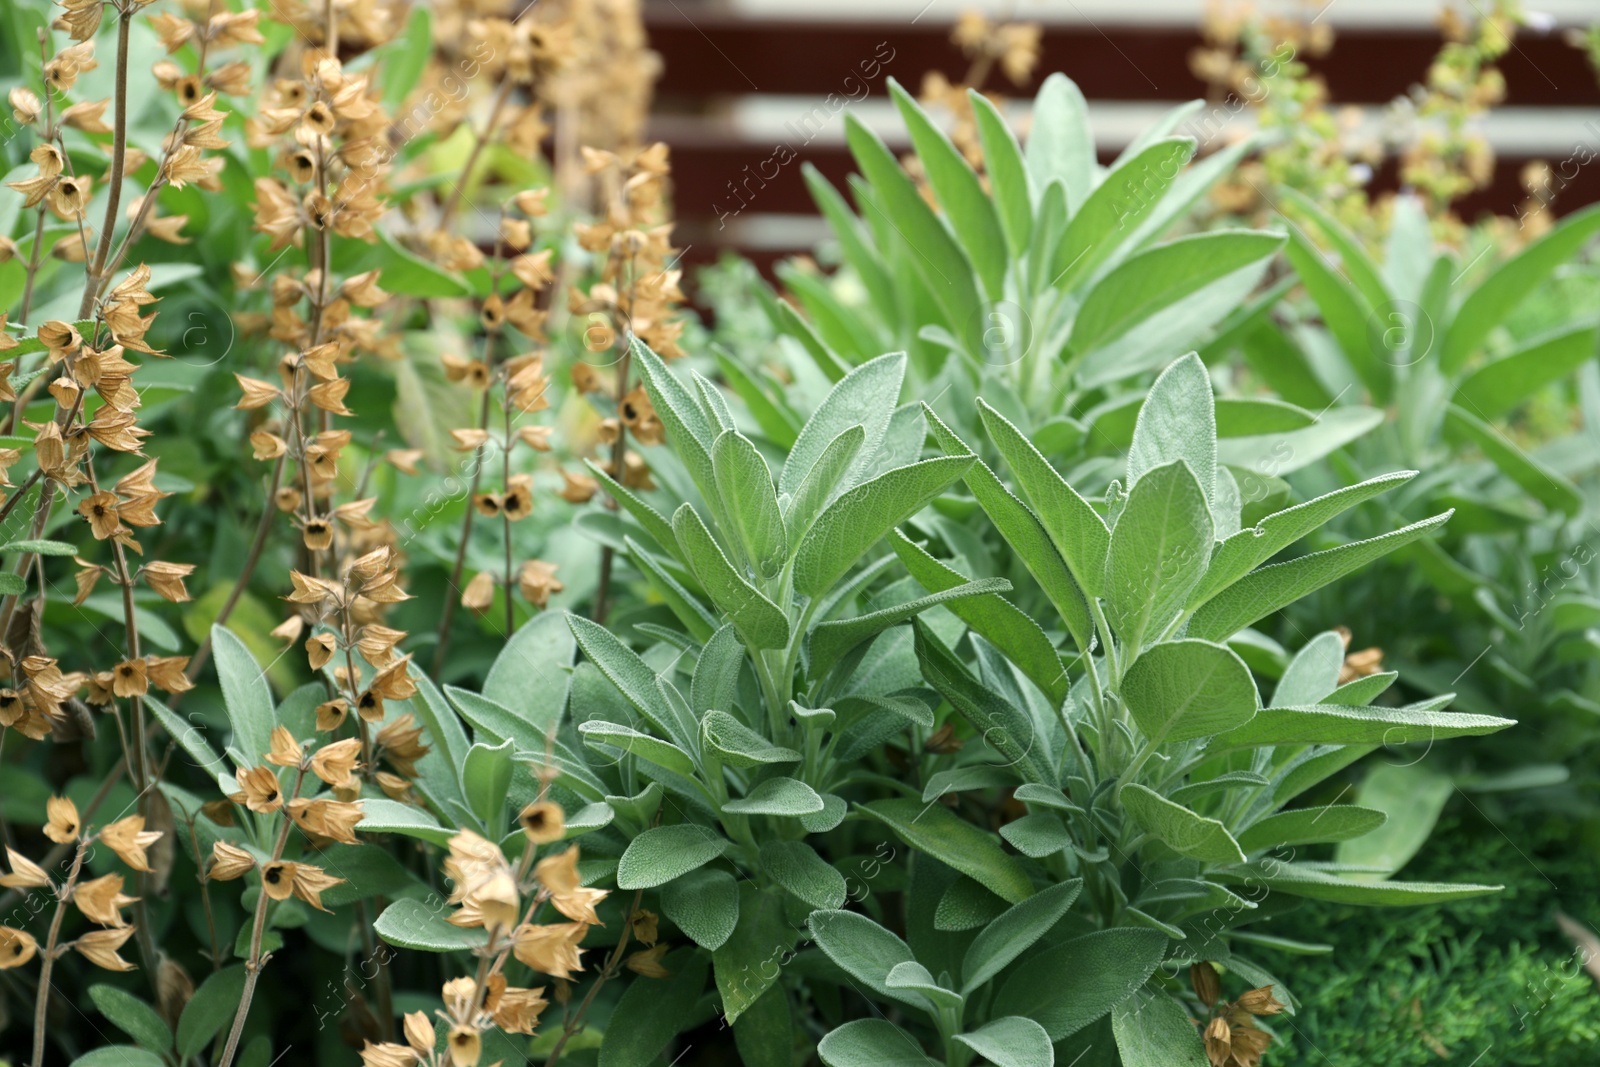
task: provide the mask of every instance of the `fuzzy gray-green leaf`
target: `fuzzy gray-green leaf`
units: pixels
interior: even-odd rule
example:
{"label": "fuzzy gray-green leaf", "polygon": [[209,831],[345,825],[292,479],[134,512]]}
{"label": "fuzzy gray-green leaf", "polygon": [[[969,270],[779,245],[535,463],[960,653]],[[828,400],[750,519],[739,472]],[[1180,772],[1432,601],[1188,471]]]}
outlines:
{"label": "fuzzy gray-green leaf", "polygon": [[1000,594],[1011,590],[1011,583],[1003,578],[977,580],[865,615],[823,623],[813,630],[809,639],[809,654],[814,661],[823,664],[835,663],[860,643],[935,606],[966,598]]}
{"label": "fuzzy gray-green leaf", "polygon": [[787,643],[790,631],[789,622],[783,611],[735,569],[691,505],[684,503],[673,515],[674,532],[696,577],[716,606],[728,616],[747,643],[757,648],[782,648]]}
{"label": "fuzzy gray-green leaf", "polygon": [[823,799],[810,786],[793,778],[780,777],[762,780],[744,797],[730,800],[722,805],[723,812],[745,815],[765,815],[787,817],[797,817],[823,812],[824,806]]}
{"label": "fuzzy gray-green leaf", "polygon": [[730,843],[714,831],[693,822],[672,825],[651,827],[632,840],[622,855],[617,872],[617,887],[626,890],[648,889],[665,884],[715,859],[725,851]]}
{"label": "fuzzy gray-green leaf", "polygon": [[716,710],[708,713],[702,718],[701,737],[703,748],[729,767],[748,768],[760,765],[799,762],[801,754],[789,748],[773,744],[726,712]]}
{"label": "fuzzy gray-green leaf", "polygon": [[1136,723],[1152,745],[1200,738],[1227,731],[1248,722],[1256,713],[1260,701],[1252,675],[1244,663],[1231,649],[1208,642],[1186,639],[1158,644],[1144,652],[1126,671],[1121,695]]}
{"label": "fuzzy gray-green leaf", "polygon": [[912,952],[903,940],[868,917],[854,912],[835,910],[818,910],[809,915],[808,924],[813,940],[834,963],[882,997],[925,1010],[928,1004],[921,994],[887,985],[887,976],[898,964],[915,961]]}
{"label": "fuzzy gray-green leaf", "polygon": [[939,805],[927,806],[916,800],[895,798],[862,805],[859,809],[882,821],[910,846],[981,882],[1006,901],[1016,904],[1034,893],[1033,885],[1020,863],[1002,850],[990,834]]}
{"label": "fuzzy gray-green leaf", "polygon": [[1104,929],[1050,946],[1017,965],[1002,984],[994,1001],[1010,1013],[1024,1015],[1038,1021],[1056,1042],[1104,1016],[1142,986],[1161,963],[1170,941],[1159,931],[1134,927]]}
{"label": "fuzzy gray-green leaf", "polygon": [[1322,743],[1399,745],[1414,742],[1430,742],[1458,736],[1475,736],[1493,733],[1515,724],[1515,720],[1490,716],[1411,707],[1396,708],[1319,704],[1265,709],[1246,724],[1216,738],[1216,745],[1227,747]]}
{"label": "fuzzy gray-green leaf", "polygon": [[[1260,568],[1215,595],[1194,613],[1189,630],[1191,636],[1212,640],[1224,640],[1245,627],[1382,556],[1433,531],[1449,519],[1450,511],[1385,534]],[[1248,529],[1235,536],[1249,536]]]}
{"label": "fuzzy gray-green leaf", "polygon": [[1121,801],[1135,820],[1153,836],[1180,854],[1211,863],[1242,863],[1245,858],[1238,844],[1219,821],[1198,814],[1137,783],[1130,783],[1122,790]]}
{"label": "fuzzy gray-green leaf", "polygon": [[776,883],[812,908],[837,909],[845,903],[847,890],[844,876],[826,861],[809,845],[800,841],[769,840],[760,847],[759,854],[761,867]]}
{"label": "fuzzy gray-green leaf", "polygon": [[1212,551],[1212,521],[1207,498],[1188,463],[1180,458],[1148,471],[1136,482],[1112,531],[1106,562],[1104,585],[1107,615],[1121,642],[1131,648],[1139,648],[1148,633],[1157,632],[1175,618],[1188,595],[1203,576]]}
{"label": "fuzzy gray-green leaf", "polygon": [[1080,586],[1091,595],[1099,595],[1111,535],[1103,519],[1060,475],[1044,458],[1024,434],[998,412],[980,400],[979,413],[992,441],[1005,459],[1025,499]]}
{"label": "fuzzy gray-green leaf", "polygon": [[969,456],[945,456],[893,469],[844,493],[822,513],[800,543],[794,562],[794,588],[799,594],[816,597],[825,593],[893,528],[920,510],[968,471],[974,460]]}
{"label": "fuzzy gray-green leaf", "polygon": [[1383,825],[1387,817],[1382,811],[1353,805],[1334,805],[1311,808],[1299,808],[1277,813],[1259,821],[1238,835],[1239,846],[1247,852],[1285,845],[1315,844],[1344,841],[1361,836]]}
{"label": "fuzzy gray-green leaf", "polygon": [[698,945],[709,950],[720,948],[734,932],[740,911],[738,885],[731,874],[721,869],[701,867],[673,879],[660,889],[663,913]]}
{"label": "fuzzy gray-green leaf", "polygon": [[780,571],[788,556],[785,527],[770,472],[763,458],[750,441],[738,432],[726,432],[717,438],[712,450],[713,469],[723,505],[746,557],[761,577],[770,579]]}

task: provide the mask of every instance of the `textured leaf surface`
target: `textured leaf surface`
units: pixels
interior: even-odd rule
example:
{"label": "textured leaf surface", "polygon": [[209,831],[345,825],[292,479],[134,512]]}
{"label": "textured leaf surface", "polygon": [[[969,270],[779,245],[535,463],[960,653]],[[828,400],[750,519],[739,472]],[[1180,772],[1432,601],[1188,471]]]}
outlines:
{"label": "textured leaf surface", "polygon": [[1134,927],[1121,927],[1095,932],[1060,943],[1030,957],[1013,970],[1001,986],[995,1001],[1009,1012],[1033,1018],[1043,1026],[1053,1041],[1058,1041],[1097,1020],[1145,984],[1163,958],[1170,939],[1158,931]]}
{"label": "textured leaf surface", "polygon": [[177,1029],[176,1046],[180,1058],[186,1060],[200,1053],[223,1027],[231,1023],[242,995],[245,978],[245,967],[240,963],[214,972],[203,981],[183,1009]]}
{"label": "textured leaf surface", "polygon": [[1364,835],[1383,825],[1387,817],[1382,811],[1354,805],[1337,805],[1284,811],[1261,820],[1239,834],[1238,842],[1247,853],[1283,845],[1309,844],[1344,841]]}
{"label": "textured leaf surface", "polygon": [[890,353],[863,363],[837,382],[802,428],[781,472],[778,487],[779,494],[794,498],[802,482],[840,435],[858,427],[863,431],[863,438],[855,458],[854,470],[859,473],[877,452],[883,440],[903,382],[906,359],[904,353]]}
{"label": "textured leaf surface", "polygon": [[577,645],[563,615],[553,612],[539,614],[515,632],[491,666],[483,687],[483,695],[514,712],[542,734],[557,726],[565,706],[568,680]]}
{"label": "textured leaf surface", "polygon": [[903,940],[871,919],[858,913],[838,910],[818,910],[809,915],[808,925],[815,943],[838,966],[881,996],[924,1010],[928,1004],[921,994],[906,989],[887,986],[887,977],[896,965],[914,961],[913,953]]}
{"label": "textured leaf surface", "polygon": [[253,765],[258,765],[270,748],[270,737],[275,721],[273,713],[274,705],[269,682],[242,640],[225,626],[214,626],[211,631],[214,663],[219,679],[229,722],[233,732],[233,746]]}
{"label": "textured leaf surface", "polygon": [[1261,885],[1268,889],[1311,899],[1363,906],[1408,906],[1457,900],[1499,891],[1502,886],[1465,883],[1377,882],[1357,882],[1309,867],[1269,860],[1209,875],[1226,884]]}
{"label": "textured leaf surface", "polygon": [[1001,229],[1000,219],[979,178],[942,130],[932,121],[917,102],[892,76],[887,80],[891,97],[905,122],[926,178],[963,248],[972,262],[990,299],[998,301],[1004,294],[1004,278],[1007,262],[1004,243],[994,240]]}
{"label": "textured leaf surface", "polygon": [[1195,141],[1186,137],[1159,140],[1117,166],[1079,205],[1068,190],[1074,214],[1051,262],[1054,288],[1071,289],[1105,263],[1153,211],[1195,149]]}
{"label": "textured leaf surface", "polygon": [[924,852],[987,886],[1000,897],[1013,904],[1033,894],[1033,884],[1016,859],[1004,852],[990,835],[942,806],[928,806],[911,799],[890,799],[866,804],[860,808],[884,822],[911,847]]}
{"label": "textured leaf surface", "polygon": [[801,754],[789,748],[774,745],[726,712],[712,710],[703,717],[701,738],[703,747],[728,766],[746,768],[764,764],[799,762]]}
{"label": "textured leaf surface", "polygon": [[747,643],[756,648],[783,648],[789,637],[789,622],[783,611],[746,579],[735,569],[691,505],[685,503],[673,514],[673,530],[696,577],[718,609],[725,613]]}
{"label": "textured leaf surface", "polygon": [[1417,475],[1415,471],[1403,471],[1376,477],[1272,514],[1255,526],[1231,535],[1216,548],[1206,575],[1189,600],[1190,608],[1202,603],[1287,547],[1349,508],[1404,484]]}
{"label": "textured leaf surface", "polygon": [[789,545],[796,547],[824,508],[847,486],[846,475],[863,449],[867,433],[861,425],[848,428],[833,439],[804,476],[784,506],[784,515]]}
{"label": "textured leaf surface", "polygon": [[1003,839],[1020,853],[1033,859],[1043,859],[1061,852],[1071,845],[1071,836],[1062,821],[1053,814],[1046,812],[1026,815],[1003,825],[999,832]]}
{"label": "textured leaf surface", "polygon": [[1093,185],[1098,167],[1094,137],[1089,125],[1087,104],[1079,87],[1067,76],[1058,72],[1048,76],[1041,85],[1034,102],[1034,114],[1025,147],[1025,163],[1036,187],[1042,191],[1053,182],[1061,183],[1073,211],[1084,204]]}
{"label": "textured leaf surface", "polygon": [[1189,593],[1202,578],[1212,551],[1212,521],[1208,501],[1188,463],[1179,459],[1145,473],[1134,486],[1112,532],[1103,587],[1109,620],[1123,644],[1138,649],[1147,633],[1157,631],[1175,617]]}
{"label": "textured leaf surface", "polygon": [[604,627],[578,615],[570,614],[566,617],[578,644],[588,658],[648,722],[665,736],[679,742],[684,741],[671,718],[662,708],[656,681],[657,675],[641,658]]}
{"label": "textured leaf surface", "polygon": [[734,932],[740,911],[739,887],[732,875],[722,870],[702,867],[687,873],[669,882],[661,890],[663,913],[697,944],[706,949],[714,950],[722,946]]}
{"label": "textured leaf surface", "polygon": [[777,964],[794,944],[796,932],[784,918],[783,899],[780,894],[760,890],[752,882],[740,884],[738,920],[734,933],[713,954],[714,971],[725,1018],[733,1024],[772,987],[781,973]]}
{"label": "textured leaf surface", "polygon": [[1271,704],[1276,707],[1323,703],[1336,690],[1346,654],[1343,639],[1339,633],[1330,630],[1319,634],[1301,648],[1289,662],[1273,693]]}
{"label": "textured leaf surface", "polygon": [[653,888],[671,881],[717,858],[728,848],[728,841],[706,827],[691,823],[648,828],[631,841],[621,858],[617,872],[618,887],[625,890]]}
{"label": "textured leaf surface", "polygon": [[978,410],[990,437],[1010,468],[1026,501],[1080,586],[1091,594],[1099,594],[1111,534],[1102,518],[1059,474],[1038,451],[1030,440],[999,413],[980,400]]}
{"label": "textured leaf surface", "polygon": [[[998,594],[957,600],[946,604],[947,609],[997,648],[1058,707],[1066,695],[1069,682],[1053,643],[1036,621]],[[891,546],[914,578],[927,589],[937,592],[952,589],[964,584],[969,580],[896,530],[891,537]]]}
{"label": "textured leaf surface", "polygon": [[953,706],[1005,760],[1008,771],[1029,782],[1043,782],[1051,779],[1048,741],[1041,737],[1032,719],[1000,693],[985,685],[966,668],[922,621],[913,624],[914,650],[926,681],[950,702]]}
{"label": "textured leaf surface", "polygon": [[709,450],[714,439],[713,429],[692,395],[648,346],[635,338],[632,346],[633,356],[657,415],[662,421],[666,436],[698,487],[708,500],[716,499],[715,481]]}
{"label": "textured leaf surface", "polygon": [[799,816],[823,812],[824,806],[823,799],[808,785],[792,778],[780,777],[765,780],[759,783],[743,798],[728,801],[722,808],[726,812],[749,815]]}
{"label": "textured leaf surface", "polygon": [[1178,460],[1186,461],[1208,502],[1213,499],[1217,464],[1217,437],[1213,391],[1208,372],[1197,356],[1191,353],[1173,362],[1159,375],[1139,409],[1127,462],[1129,488],[1133,488],[1146,473]]}
{"label": "textured leaf surface", "polygon": [[886,978],[886,985],[891,988],[910,990],[921,994],[940,1009],[960,1010],[965,999],[958,993],[939,985],[928,969],[914,960],[895,965]]}
{"label": "textured leaf surface", "polygon": [[1395,745],[1493,733],[1515,724],[1514,720],[1490,716],[1409,707],[1391,708],[1321,704],[1304,706],[1264,709],[1250,722],[1217,738],[1217,744],[1224,747],[1315,743]]}
{"label": "textured leaf surface", "polygon": [[1141,343],[1158,331],[1164,336],[1176,337],[1179,344],[1200,339],[1203,333],[1238,305],[1232,286],[1214,294],[1213,287],[1235,273],[1258,264],[1262,267],[1284,242],[1280,235],[1242,230],[1213,232],[1182,237],[1129,257],[1090,290],[1074,322],[1069,344],[1077,357],[1088,357],[1092,365],[1116,341],[1138,335]]}
{"label": "textured leaf surface", "polygon": [[859,1019],[847,1023],[825,1035],[817,1047],[817,1055],[827,1067],[939,1067],[939,1063],[926,1055],[911,1035],[884,1019]]}
{"label": "textured leaf surface", "polygon": [[362,819],[356,828],[362,832],[396,833],[428,841],[444,847],[458,830],[443,826],[424,808],[383,798],[365,798],[362,807]]}
{"label": "textured leaf surface", "polygon": [[[431,907],[425,902],[409,898],[394,901],[379,916],[375,924],[376,931],[388,943],[410,949],[433,952],[449,952],[473,949],[485,945],[487,937],[485,930],[459,927],[448,922],[446,914],[440,909]],[[180,1051],[182,1051],[182,1036],[180,1023]]]}
{"label": "textured leaf surface", "polygon": [[1011,583],[1005,579],[994,578],[968,582],[865,615],[823,623],[813,630],[809,639],[810,654],[814,661],[825,665],[835,663],[858,644],[935,606],[967,598],[1001,594],[1011,590]]}
{"label": "textured leaf surface", "polygon": [[[966,484],[997,529],[1041,586],[1080,648],[1088,646],[1092,627],[1082,591],[1039,520],[1025,504],[1007,490],[990,468],[976,459],[965,475]],[[926,409],[930,430],[946,454],[973,457],[973,453],[930,409]]]}
{"label": "textured leaf surface", "polygon": [[933,297],[948,326],[972,335],[980,328],[981,300],[971,262],[884,144],[853,112],[845,112],[846,141],[855,160],[878,198],[872,209],[880,212],[910,249],[909,261]]}
{"label": "textured leaf surface", "polygon": [[580,725],[577,732],[589,746],[606,745],[623,750],[680,775],[694,776],[695,766],[691,757],[672,743],[621,725],[601,720],[590,720]]}
{"label": "textured leaf surface", "polygon": [[1020,260],[1028,247],[1033,221],[1031,187],[1025,160],[1010,126],[987,96],[974,89],[968,92],[983,151],[983,160],[1004,234],[1013,259]]}
{"label": "textured leaf surface", "polygon": [[600,466],[592,460],[586,460],[585,465],[601,485],[662,549],[678,557],[679,551],[668,520],[650,504],[634,493],[617,482]]}
{"label": "textured leaf surface", "polygon": [[1221,822],[1198,814],[1161,796],[1143,785],[1131,782],[1121,792],[1122,803],[1137,822],[1153,836],[1180,854],[1211,863],[1239,863],[1246,859],[1240,847]]}
{"label": "textured leaf surface", "polygon": [[1247,626],[1384,555],[1431,532],[1450,518],[1450,511],[1388,533],[1257,569],[1216,595],[1195,612],[1190,624],[1190,636],[1222,641]]}
{"label": "textured leaf surface", "polygon": [[781,886],[810,907],[821,909],[837,909],[846,902],[846,883],[843,875],[826,861],[809,845],[800,841],[767,841],[761,846],[759,855],[762,868]]}
{"label": "textured leaf surface", "polygon": [[173,1036],[166,1022],[150,1004],[117,987],[103,984],[89,986],[89,998],[102,1015],[144,1048],[154,1052],[165,1053],[172,1047]]}
{"label": "textured leaf surface", "polygon": [[892,529],[919,511],[965,473],[974,461],[971,456],[945,456],[891,470],[844,493],[822,513],[800,542],[794,561],[794,589],[803,596],[819,596],[829,590],[872,547]]}
{"label": "textured leaf surface", "polygon": [[1136,723],[1153,745],[1205,737],[1237,727],[1253,718],[1260,701],[1251,671],[1235,653],[1223,646],[1191,638],[1159,644],[1146,651],[1127,669],[1121,695]]}
{"label": "textured leaf surface", "polygon": [[747,438],[735,431],[720,435],[712,449],[713,469],[718,489],[745,555],[762,577],[773,578],[787,560],[787,536],[770,471],[761,455]]}
{"label": "textured leaf surface", "polygon": [[1053,1067],[1054,1055],[1049,1036],[1038,1022],[1022,1016],[1004,1016],[990,1022],[977,1030],[955,1036],[956,1040],[974,1051],[997,1067]]}
{"label": "textured leaf surface", "polygon": [[1112,1030],[1123,1067],[1208,1067],[1208,1061],[1200,1035],[1184,1008],[1166,994],[1140,992],[1116,1007],[1112,1015]]}
{"label": "textured leaf surface", "polygon": [[984,928],[967,949],[961,968],[963,993],[970,993],[992,978],[1035,943],[1061,919],[1076,900],[1082,887],[1081,878],[1054,885],[1015,905]]}
{"label": "textured leaf surface", "polygon": [[492,834],[500,829],[505,817],[506,799],[512,777],[515,742],[509,739],[492,746],[481,743],[474,744],[469,750],[462,772],[463,787],[468,804],[473,812]]}

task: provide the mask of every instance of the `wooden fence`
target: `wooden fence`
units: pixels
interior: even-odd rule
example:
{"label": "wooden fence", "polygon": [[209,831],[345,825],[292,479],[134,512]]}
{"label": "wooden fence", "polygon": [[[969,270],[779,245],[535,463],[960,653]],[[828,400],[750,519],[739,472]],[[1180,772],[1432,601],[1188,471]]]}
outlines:
{"label": "wooden fence", "polygon": [[[892,147],[905,144],[884,84],[891,75],[915,92],[929,70],[959,77],[967,62],[949,42],[949,21],[856,14],[846,19],[741,12],[687,0],[646,0],[645,17],[651,44],[664,61],[651,133],[671,144],[679,241],[689,265],[713,261],[724,248],[742,251],[765,269],[784,256],[806,250],[822,231],[801,176],[800,161],[808,161],[838,184],[854,169],[843,140],[843,106],[881,131]],[[1559,174],[1558,213],[1600,199],[1600,85],[1586,59],[1556,25],[1541,32],[1524,28],[1501,62],[1508,97],[1487,128],[1498,155],[1490,185],[1459,204],[1467,217],[1488,211],[1509,214],[1524,195],[1519,179],[1526,162],[1542,158]],[[1188,20],[1132,17],[1153,0],[1128,0],[1128,17],[1091,16],[1067,2],[1078,17],[1045,25],[1038,74],[1061,70],[1075,78],[1089,100],[1100,154],[1109,161],[1145,119],[1176,103],[1207,95],[1207,86],[1190,71],[1189,54],[1203,42],[1197,25],[1200,2]],[[1380,107],[1405,94],[1423,75],[1440,45],[1439,32],[1424,20],[1393,25],[1339,25],[1333,50],[1309,63],[1326,81],[1335,103]],[[1394,188],[1397,169],[1391,161],[1374,176],[1375,188]],[[1025,104],[1037,83],[1011,93]],[[874,0],[861,0],[861,11],[873,11]],[[799,3],[779,9],[807,10]]]}

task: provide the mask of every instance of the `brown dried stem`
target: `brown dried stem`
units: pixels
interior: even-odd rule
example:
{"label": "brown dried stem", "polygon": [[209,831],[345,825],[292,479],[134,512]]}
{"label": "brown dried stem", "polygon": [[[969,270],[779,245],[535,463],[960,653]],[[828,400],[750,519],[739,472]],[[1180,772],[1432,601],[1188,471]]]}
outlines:
{"label": "brown dried stem", "polygon": [[85,288],[78,313],[80,319],[87,317],[93,308],[110,252],[121,199],[127,147],[127,88],[132,10],[119,8],[118,37],[115,76],[115,111],[111,169],[109,178],[108,199],[100,238],[93,259],[86,272]]}
{"label": "brown dried stem", "polygon": [[[263,956],[262,947],[267,908],[271,901],[263,883],[260,890],[253,920],[249,954],[245,963],[246,973],[244,987],[223,1054],[217,1067],[231,1067],[261,972],[271,954]],[[286,807],[288,802],[298,797],[305,774],[305,766],[301,765],[297,773],[293,790],[285,802],[285,807],[281,815],[282,821],[269,864],[278,862],[281,858],[293,824]]]}
{"label": "brown dried stem", "polygon": [[470,182],[473,170],[482,152],[492,138],[500,116],[514,88],[514,82],[507,77],[502,83],[484,127],[477,136],[461,171],[461,183],[454,186],[451,196],[442,209],[438,225],[439,232],[448,232],[455,214],[464,198],[466,185]]}
{"label": "brown dried stem", "polygon": [[32,1067],[42,1067],[46,1032],[46,1013],[53,969],[58,953],[59,934],[69,901],[77,883],[91,839],[87,835],[80,837],[66,882],[56,891],[57,903],[43,951],[34,1015],[34,1036],[31,1063]]}
{"label": "brown dried stem", "polygon": [[[628,383],[631,374],[632,334],[631,310],[637,295],[637,255],[632,253],[629,260],[629,279],[628,314],[618,308],[615,317],[614,331],[621,349],[615,393],[617,437],[613,447],[612,474],[620,484],[625,480],[627,448],[627,428],[621,417],[623,402],[629,391]],[[614,553],[610,546],[602,546],[600,568],[592,620],[603,625],[609,610],[609,595],[614,562]],[[615,506],[609,499],[608,504]]]}
{"label": "brown dried stem", "polygon": [[[141,236],[154,209],[159,191],[167,185],[169,178],[168,163],[174,151],[183,144],[183,139],[190,121],[181,113],[169,137],[155,177],[144,196],[126,234],[100,275],[98,288],[101,295],[137,240]],[[196,76],[203,79],[206,71],[207,54],[210,41],[209,33],[203,32],[198,35]],[[217,8],[218,0],[209,0],[206,24],[208,28]],[[109,227],[101,239],[109,238]]]}
{"label": "brown dried stem", "polygon": [[584,1017],[600,990],[608,980],[619,973],[621,961],[631,932],[633,915],[639,910],[643,890],[639,890],[626,917],[616,946],[577,1010],[565,1021],[562,1032],[545,1061],[544,1067],[554,1067],[569,1040],[581,1029]]}
{"label": "brown dried stem", "polygon": [[[282,483],[286,465],[286,454],[278,457],[262,511],[249,551],[226,601],[214,621],[214,625],[224,625],[242,598],[261,558],[274,522],[273,502]],[[212,641],[209,631],[188,665],[186,676],[192,681],[199,676],[209,658],[212,647]],[[173,694],[169,704],[174,706],[181,694]]]}

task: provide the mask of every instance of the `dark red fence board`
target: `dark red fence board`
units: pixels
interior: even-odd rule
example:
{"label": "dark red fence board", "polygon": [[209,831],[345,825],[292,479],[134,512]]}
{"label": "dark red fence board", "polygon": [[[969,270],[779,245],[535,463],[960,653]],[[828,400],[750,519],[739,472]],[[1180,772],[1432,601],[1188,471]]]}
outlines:
{"label": "dark red fence board", "polygon": [[[886,41],[895,53],[884,69],[909,86],[916,86],[929,70],[959,76],[965,61],[948,40],[948,26],[882,22],[825,23],[805,21],[750,20],[736,15],[699,11],[684,5],[650,7],[646,20],[652,47],[663,55],[666,66],[657,91],[667,100],[753,93],[818,94],[832,92]],[[1039,71],[1063,71],[1074,77],[1089,99],[1177,101],[1205,95],[1207,87],[1189,71],[1189,53],[1203,42],[1196,29],[1140,26],[1047,26]],[[1309,62],[1327,81],[1333,99],[1343,103],[1383,103],[1407,92],[1423,75],[1440,46],[1439,34],[1429,29],[1348,29],[1340,29],[1331,52]],[[1523,106],[1600,105],[1600,86],[1581,53],[1556,34],[1522,33],[1500,64],[1508,85],[1508,103]]]}
{"label": "dark red fence board", "polygon": [[[673,173],[676,212],[683,224],[695,223],[695,232],[714,243],[730,232],[720,227],[755,214],[815,214],[815,207],[800,175],[801,161],[809,162],[843,190],[846,177],[855,170],[853,160],[843,145],[809,146],[762,188],[750,187],[753,191],[744,198],[749,207],[735,213],[740,201],[727,188],[728,181],[742,179],[771,154],[771,148],[732,142],[704,142],[675,144],[673,151]],[[1519,181],[1525,160],[1501,159],[1496,164],[1490,185],[1457,203],[1458,212],[1468,220],[1485,213],[1511,215],[1526,196]],[[1600,166],[1577,167],[1555,202],[1558,214],[1600,200]],[[1378,170],[1371,187],[1378,192],[1398,188],[1398,167],[1392,163]]]}
{"label": "dark red fence board", "polygon": [[[736,222],[754,215],[813,215],[816,211],[801,176],[801,162],[810,162],[839,187],[855,167],[841,142],[842,115],[829,118],[825,135],[807,144],[804,132],[784,134],[785,151],[718,126],[715,117],[725,102],[755,95],[780,94],[810,97],[882,95],[888,75],[915,89],[930,70],[957,76],[965,65],[944,24],[883,20],[840,22],[762,19],[701,9],[688,0],[646,3],[646,30],[665,67],[657,88],[661,133],[673,148],[674,201],[687,264],[706,263],[743,240]],[[1207,87],[1189,71],[1189,56],[1203,41],[1194,26],[1100,25],[1045,27],[1039,72],[1066,71],[1092,101],[1178,102],[1207,94]],[[1441,42],[1432,28],[1339,28],[1332,51],[1311,61],[1336,102],[1379,106],[1405,94],[1423,77]],[[1508,106],[1600,109],[1600,84],[1583,56],[1556,33],[1524,32],[1498,64],[1506,79]],[[1520,178],[1528,157],[1501,154],[1490,185],[1457,204],[1468,219],[1487,213],[1511,214],[1524,199]],[[1554,207],[1557,214],[1600,200],[1600,166],[1573,166]],[[1544,156],[1557,169],[1576,151],[1600,156],[1600,111],[1593,122]],[[754,248],[740,248],[767,272],[777,259],[806,249]],[[1398,184],[1398,168],[1392,161],[1374,179],[1375,191],[1393,190]],[[1032,85],[1013,94],[1031,96]]]}

